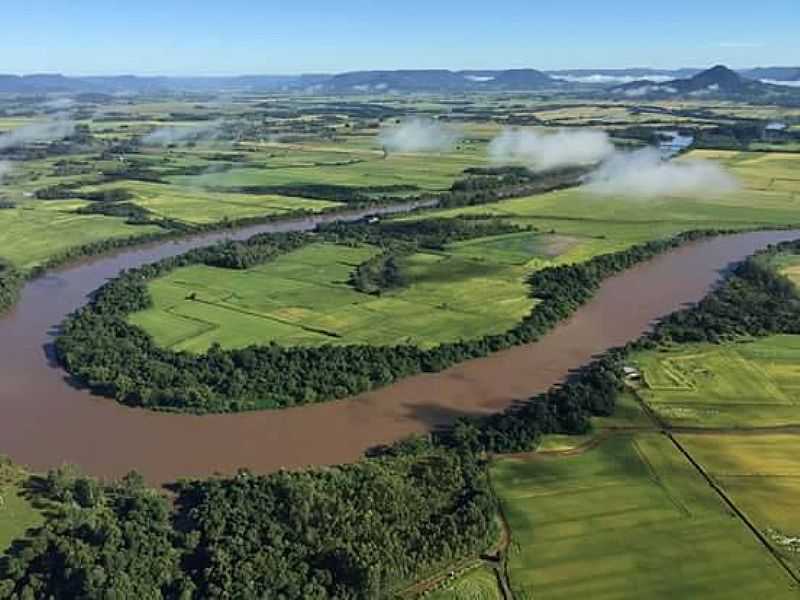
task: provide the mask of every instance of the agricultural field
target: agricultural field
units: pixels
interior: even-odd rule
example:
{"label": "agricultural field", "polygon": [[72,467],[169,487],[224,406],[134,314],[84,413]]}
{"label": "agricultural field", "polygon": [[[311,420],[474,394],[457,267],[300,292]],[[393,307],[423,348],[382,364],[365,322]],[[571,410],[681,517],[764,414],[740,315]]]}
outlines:
{"label": "agricultural field", "polygon": [[763,534],[775,550],[783,557],[796,573],[800,576],[800,513],[797,509],[797,499],[800,494],[800,435],[776,432],[772,434],[750,435],[733,433],[709,436],[685,434],[678,436],[681,443],[724,490],[729,497]]}
{"label": "agricultural field", "polygon": [[731,193],[681,196],[646,198],[600,195],[581,188],[562,190],[525,198],[517,198],[489,205],[435,211],[434,216],[447,217],[468,214],[490,214],[504,217],[515,223],[534,226],[572,240],[571,249],[560,258],[564,261],[581,261],[597,254],[619,250],[636,243],[693,229],[723,227],[732,229],[775,225],[800,224],[800,155],[794,154],[717,151],[692,151],[679,160],[705,159],[721,162],[739,181],[740,189]]}
{"label": "agricultural field", "polygon": [[[523,278],[534,270],[552,265],[586,260],[598,254],[620,250],[651,239],[693,229],[715,227],[745,228],[757,223],[778,225],[800,220],[796,191],[779,186],[794,186],[794,169],[800,165],[800,155],[717,152],[696,152],[681,161],[695,157],[723,161],[747,186],[733,194],[698,198],[635,199],[601,196],[577,188],[467,208],[431,211],[427,214],[401,217],[402,221],[463,215],[493,215],[536,230],[454,243],[444,253],[419,253],[404,261],[412,283],[408,288],[377,297],[358,293],[347,284],[350,272],[370,255],[370,250],[337,248],[334,253],[302,251],[240,274],[204,266],[187,268],[150,284],[156,307],[133,316],[133,322],[145,328],[164,346],[200,352],[216,342],[230,348],[269,341],[290,345],[366,343],[378,344],[415,343],[423,346],[503,331],[518,321],[532,306]],[[253,210],[259,196],[232,198],[220,192],[201,191],[189,198],[175,200],[168,215],[197,222],[213,210],[198,206],[205,201],[218,207],[231,202],[239,210]],[[166,200],[152,200],[156,184],[135,184],[137,200],[155,213]],[[265,195],[261,210],[288,210],[294,200]],[[770,418],[795,418],[795,405],[782,396]],[[738,411],[741,399],[731,417],[744,422],[749,416]],[[182,202],[199,207],[195,211],[179,212]],[[682,407],[673,417],[686,413],[702,407]],[[705,408],[717,414],[717,409],[708,398]],[[765,399],[759,395],[753,402],[760,403]],[[218,174],[228,178],[234,171]],[[248,169],[256,176],[263,171]],[[195,293],[197,300],[185,299]],[[670,402],[686,402],[675,397]],[[769,417],[759,412],[761,421]]]}
{"label": "agricultural field", "polygon": [[512,541],[508,556],[509,581],[516,597],[548,599],[587,597],[599,599],[627,597],[632,589],[641,598],[795,598],[797,592],[786,572],[739,519],[735,518],[704,479],[668,438],[654,432],[631,435],[614,435],[581,455],[562,457],[507,457],[495,459],[491,467],[492,481],[511,531]]}
{"label": "agricultural field", "polygon": [[800,336],[777,335],[761,339],[720,345],[704,344],[687,344],[675,348],[639,353],[633,358],[642,370],[644,383],[637,393],[665,423],[675,426],[743,428],[800,424]]}
{"label": "agricultural field", "polygon": [[355,267],[378,252],[377,248],[338,246],[323,243],[310,245],[260,266],[242,271],[195,265],[180,269],[149,284],[155,307],[132,315],[131,321],[147,330],[160,344],[180,350],[203,351],[215,342],[231,348],[272,341],[287,345],[349,344],[356,343],[386,344],[411,343],[424,346],[507,330],[528,313],[533,305],[524,281],[527,266],[507,263],[507,252],[499,249],[497,261],[488,252],[481,261],[460,254],[461,243],[446,252],[420,252],[402,259],[409,283],[408,287],[378,296],[362,293],[349,286],[348,280]]}

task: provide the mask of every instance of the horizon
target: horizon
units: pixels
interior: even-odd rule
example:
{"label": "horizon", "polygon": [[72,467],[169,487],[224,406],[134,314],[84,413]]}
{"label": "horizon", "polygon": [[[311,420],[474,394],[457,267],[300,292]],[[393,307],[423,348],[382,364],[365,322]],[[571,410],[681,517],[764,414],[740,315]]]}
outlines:
{"label": "horizon", "polygon": [[709,65],[682,65],[671,67],[636,66],[610,67],[599,66],[589,67],[540,68],[533,66],[510,67],[462,68],[433,67],[423,68],[407,67],[363,69],[346,69],[339,71],[302,71],[287,73],[265,72],[238,72],[215,74],[152,73],[114,72],[99,74],[62,72],[54,71],[22,72],[0,71],[0,76],[32,77],[39,76],[60,76],[70,78],[110,78],[119,77],[192,79],[213,78],[275,77],[332,76],[348,73],[359,72],[443,71],[455,72],[474,71],[494,71],[531,70],[547,73],[554,73],[572,71],[619,71],[648,70],[670,72],[689,70],[703,71],[722,66],[734,71],[745,71],[759,69],[800,68],[800,61],[796,64],[758,64],[746,66],[733,65],[717,62]]}
{"label": "horizon", "polygon": [[[293,75],[405,69],[496,70],[495,65],[542,70],[650,68],[658,69],[701,68],[692,65],[726,64],[741,70],[761,66],[800,64],[800,53],[795,42],[795,2],[774,0],[730,10],[729,3],[716,0],[700,4],[677,0],[668,6],[644,6],[632,0],[621,0],[614,15],[592,2],[579,2],[569,7],[531,6],[521,0],[513,0],[488,8],[482,4],[445,2],[432,5],[415,0],[406,3],[402,12],[363,0],[348,0],[334,10],[319,0],[276,7],[256,6],[242,0],[231,0],[223,6],[209,0],[161,2],[146,0],[131,5],[113,0],[88,0],[77,5],[60,0],[37,5],[14,3],[4,11],[6,31],[0,44],[7,74],[65,74],[78,77],[124,75],[177,77],[228,77],[248,74]],[[631,55],[647,67],[629,67]],[[753,23],[770,34],[762,37],[754,33]]]}

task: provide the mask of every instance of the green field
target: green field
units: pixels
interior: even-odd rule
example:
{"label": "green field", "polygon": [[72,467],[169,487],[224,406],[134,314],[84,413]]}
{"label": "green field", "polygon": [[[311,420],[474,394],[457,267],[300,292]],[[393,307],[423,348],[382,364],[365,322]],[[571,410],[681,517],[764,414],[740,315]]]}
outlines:
{"label": "green field", "polygon": [[503,596],[499,588],[496,574],[487,567],[479,567],[470,570],[466,573],[445,584],[440,588],[425,596],[428,600],[502,600]]}
{"label": "green field", "polygon": [[[200,352],[216,341],[229,348],[275,340],[280,344],[371,343],[415,343],[427,346],[440,342],[504,331],[532,308],[523,281],[525,274],[550,265],[586,260],[598,254],[620,250],[640,242],[693,229],[715,227],[740,228],[800,221],[797,191],[775,188],[778,175],[789,181],[800,164],[800,155],[722,152],[690,154],[724,162],[746,185],[741,191],[728,195],[688,198],[677,197],[647,200],[598,196],[578,188],[473,207],[402,217],[406,219],[492,214],[537,230],[455,243],[444,253],[419,253],[405,261],[411,280],[410,288],[376,298],[357,293],[346,284],[350,271],[370,254],[338,247],[334,253],[303,251],[240,274],[201,266],[182,270],[151,284],[156,308],[134,316],[133,322],[147,329],[161,345]],[[675,405],[671,419],[701,408],[716,411],[716,407]],[[189,202],[224,202],[224,198],[208,199],[217,192],[202,192]],[[196,218],[172,208],[171,215],[199,219],[211,209],[198,207]],[[668,403],[692,402],[674,389]],[[756,391],[750,404],[765,402],[766,389]],[[794,410],[792,402],[783,397],[775,403]],[[191,292],[198,293],[199,302],[185,300]],[[153,212],[160,210],[157,203],[146,204]],[[233,170],[212,177],[232,177]],[[245,169],[254,178],[262,171]],[[398,156],[419,162],[420,156]],[[787,418],[778,408],[775,418]],[[446,154],[428,162],[445,161]],[[360,168],[369,161],[345,167]],[[276,199],[268,197],[264,210]]]}
{"label": "green field", "polygon": [[567,189],[531,197],[519,198],[488,205],[437,211],[436,216],[450,217],[465,214],[491,214],[505,217],[521,225],[531,225],[545,231],[551,231],[570,240],[570,251],[561,256],[564,261],[585,260],[596,254],[616,251],[634,244],[692,229],[725,227],[734,229],[764,225],[800,224],[800,154],[761,153],[718,151],[693,151],[680,160],[701,159],[719,161],[739,179],[742,188],[729,194],[709,194],[646,199],[597,195],[580,188]]}
{"label": "green field", "polygon": [[639,391],[639,395],[661,419],[672,425],[686,425],[706,427],[731,427],[776,426],[800,423],[800,336],[777,335],[752,341],[720,345],[704,344],[690,344],[671,349],[639,353],[633,358],[642,369],[644,384]]}
{"label": "green field", "polygon": [[657,434],[615,435],[582,455],[562,458],[500,458],[491,465],[492,480],[513,535],[508,560],[511,585],[517,598],[551,599],[583,597],[601,600],[605,598],[795,598],[797,593],[785,572],[745,526],[728,511],[702,477],[666,437]]}
{"label": "green field", "polygon": [[38,525],[43,522],[43,517],[40,511],[33,507],[27,498],[24,489],[24,485],[29,475],[0,456],[0,556],[4,553],[15,539],[22,538],[27,530]]}
{"label": "green field", "polygon": [[297,185],[312,184],[343,185],[362,187],[392,185],[415,185],[421,189],[432,190],[446,189],[459,177],[465,168],[482,165],[486,160],[475,155],[454,153],[418,154],[392,154],[385,159],[371,152],[365,159],[363,153],[354,154],[343,152],[338,157],[338,162],[319,166],[311,161],[305,166],[292,165],[261,169],[235,169],[224,172],[195,176],[178,176],[171,180],[178,185],[203,188],[208,187],[220,188],[244,186]]}
{"label": "green field", "polygon": [[679,435],[680,441],[706,470],[771,543],[772,547],[782,555],[800,576],[800,512],[797,508],[797,500],[800,495],[800,436],[793,434],[742,435],[736,433],[715,436],[692,435]]}
{"label": "green field", "polygon": [[409,283],[407,288],[377,296],[357,292],[348,283],[349,275],[357,265],[379,251],[369,246],[354,247],[313,244],[263,265],[242,271],[215,268],[201,265],[180,269],[149,284],[155,307],[132,315],[131,321],[151,333],[159,344],[183,350],[202,351],[217,342],[228,348],[272,341],[287,345],[305,345],[362,343],[381,344],[413,343],[424,346],[507,330],[528,313],[533,304],[523,279],[527,267],[492,261],[490,254],[482,262],[461,255],[459,245],[451,252],[413,254],[403,260]]}

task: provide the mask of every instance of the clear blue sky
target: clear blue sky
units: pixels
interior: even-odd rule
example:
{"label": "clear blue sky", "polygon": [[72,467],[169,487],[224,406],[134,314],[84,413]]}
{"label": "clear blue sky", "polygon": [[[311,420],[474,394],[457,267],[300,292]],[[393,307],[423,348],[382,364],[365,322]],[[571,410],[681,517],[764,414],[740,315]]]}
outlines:
{"label": "clear blue sky", "polygon": [[722,63],[735,67],[800,64],[800,0],[614,0],[512,1],[434,0],[293,0],[3,0],[0,42],[0,73],[60,72],[68,74],[113,74],[122,73],[184,75],[321,72],[385,68],[502,68],[509,67],[560,68],[648,66],[658,67],[703,66]]}

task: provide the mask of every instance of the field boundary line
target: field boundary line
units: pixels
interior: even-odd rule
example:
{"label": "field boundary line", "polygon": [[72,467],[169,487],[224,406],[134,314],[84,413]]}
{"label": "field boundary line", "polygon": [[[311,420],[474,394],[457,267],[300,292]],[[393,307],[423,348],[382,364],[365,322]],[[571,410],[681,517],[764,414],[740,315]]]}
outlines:
{"label": "field boundary line", "polygon": [[688,518],[692,518],[692,514],[689,510],[669,489],[645,453],[638,444],[635,435],[630,439],[635,452],[650,473],[652,477],[653,482],[662,490],[665,495],[674,506]]}
{"label": "field boundary line", "polygon": [[772,546],[767,538],[750,519],[743,510],[739,508],[724,490],[691,454],[670,431],[666,431],[666,435],[674,445],[700,474],[721,499],[734,513],[751,532],[788,576],[792,582],[795,589],[800,588],[800,578],[782,556]]}

